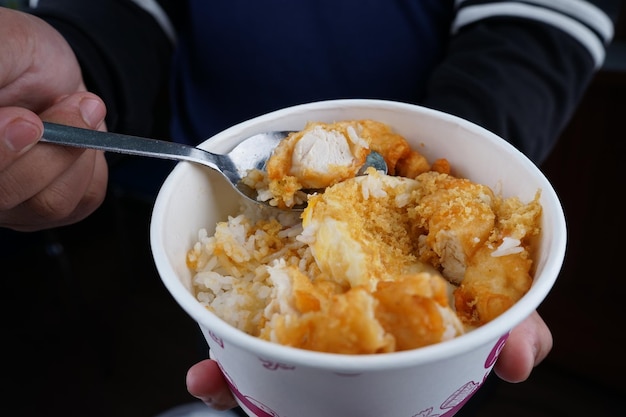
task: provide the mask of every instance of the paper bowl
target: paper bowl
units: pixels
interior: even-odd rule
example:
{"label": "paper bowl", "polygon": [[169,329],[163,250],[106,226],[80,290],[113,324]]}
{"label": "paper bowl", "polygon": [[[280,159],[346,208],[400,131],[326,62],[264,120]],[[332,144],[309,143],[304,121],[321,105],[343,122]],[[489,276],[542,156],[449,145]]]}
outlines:
{"label": "paper bowl", "polygon": [[229,128],[206,141],[199,147],[219,153],[227,152],[242,140],[257,133],[275,130],[300,130],[309,121],[329,122],[352,119],[373,119],[390,125],[431,161],[441,157],[448,158],[456,174],[491,187],[505,196],[518,196],[525,202],[533,199],[537,190],[541,189],[542,233],[536,257],[534,282],[528,293],[510,309],[493,321],[456,339],[410,351],[373,355],[346,355],[321,353],[282,346],[250,336],[232,327],[204,308],[191,293],[191,273],[185,262],[187,252],[195,242],[199,228],[207,228],[211,234],[215,223],[238,211],[239,197],[219,174],[207,168],[187,163],[179,163],[163,184],[155,203],[151,224],[151,244],[155,262],[164,284],[178,303],[199,325],[209,345],[211,356],[217,360],[242,408],[251,416],[313,417],[326,416],[408,416],[427,415],[452,416],[476,392],[490,372],[512,328],[533,312],[546,296],[556,280],[563,261],[566,243],[566,229],[563,211],[555,191],[542,173],[531,161],[501,138],[467,121],[439,112],[409,104],[376,100],[334,100],[295,106],[267,114]]}

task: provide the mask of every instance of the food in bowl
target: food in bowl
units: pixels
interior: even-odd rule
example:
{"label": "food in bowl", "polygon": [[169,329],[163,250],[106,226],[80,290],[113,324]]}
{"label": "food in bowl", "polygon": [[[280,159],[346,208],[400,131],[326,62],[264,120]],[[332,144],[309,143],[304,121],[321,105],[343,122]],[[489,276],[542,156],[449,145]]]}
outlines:
{"label": "food in bowl", "polygon": [[431,169],[441,172],[449,172],[449,167],[444,159],[438,160],[431,166],[423,155],[411,148],[405,138],[393,131],[387,124],[372,120],[351,120],[332,123],[309,122],[302,131],[293,132],[278,145],[267,164],[266,171],[254,170],[243,180],[247,185],[257,190],[260,201],[268,201],[273,206],[288,208],[304,203],[307,199],[307,190],[323,189],[346,179],[355,177],[364,164],[369,153],[373,151],[377,152],[384,158],[389,174],[413,178],[419,174]]}
{"label": "food in bowl", "polygon": [[[268,163],[267,173],[251,172],[248,181],[260,191],[261,198],[273,199],[275,205],[288,207],[307,197],[309,203],[303,214],[286,211],[278,215],[256,212],[249,207],[217,224],[212,235],[202,228],[198,241],[187,255],[187,264],[194,272],[193,284],[197,299],[217,316],[246,333],[284,345],[318,351],[351,354],[381,353],[412,349],[454,338],[499,316],[524,295],[532,283],[533,240],[540,234],[541,209],[539,189],[532,201],[524,203],[515,197],[503,198],[488,187],[456,176],[445,158],[430,163],[389,126],[372,120],[350,120],[333,123],[311,123],[285,140]],[[357,176],[358,166],[371,149],[381,153],[389,166],[389,176],[369,169],[365,176]],[[327,150],[326,165],[307,156],[322,149]],[[309,188],[324,189],[309,196],[303,191]]]}

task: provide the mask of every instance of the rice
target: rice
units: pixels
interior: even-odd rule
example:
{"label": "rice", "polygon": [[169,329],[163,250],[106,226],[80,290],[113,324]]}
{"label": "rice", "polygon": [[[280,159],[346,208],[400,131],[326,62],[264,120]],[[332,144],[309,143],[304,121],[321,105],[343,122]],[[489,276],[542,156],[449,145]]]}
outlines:
{"label": "rice", "polygon": [[504,237],[502,242],[498,248],[490,254],[493,257],[497,257],[504,256],[512,254],[520,253],[524,251],[524,249],[521,245],[521,240],[508,237]]}
{"label": "rice", "polygon": [[209,236],[208,232],[205,228],[198,230],[198,239],[187,256],[187,262],[195,272],[193,283],[198,301],[204,306],[230,324],[250,334],[255,334],[264,317],[264,310],[273,297],[273,285],[270,279],[269,269],[278,262],[294,266],[304,273],[314,264],[310,249],[296,237],[303,231],[298,215],[287,212],[277,218],[264,219],[258,214],[242,208],[242,213],[236,216],[229,216],[226,221],[218,223],[213,236]]}

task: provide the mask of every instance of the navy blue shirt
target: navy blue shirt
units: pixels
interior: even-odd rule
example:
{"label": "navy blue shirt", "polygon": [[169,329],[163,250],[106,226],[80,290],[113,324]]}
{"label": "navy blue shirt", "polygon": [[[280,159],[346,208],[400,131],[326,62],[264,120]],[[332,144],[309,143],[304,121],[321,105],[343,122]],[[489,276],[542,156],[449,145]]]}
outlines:
{"label": "navy blue shirt", "polygon": [[[195,144],[227,127],[263,113],[299,103],[331,98],[384,98],[420,104],[465,118],[503,137],[538,164],[545,159],[573,113],[591,79],[604,60],[605,48],[613,35],[613,25],[621,0],[568,0],[554,1],[490,0],[268,0],[261,2],[238,0],[89,0],[40,0],[34,12],[57,28],[67,39],[79,59],[87,86],[103,98],[108,106],[107,125],[112,130],[141,135],[152,135],[155,124],[167,122],[171,139]],[[161,113],[164,86],[168,86],[170,108]]]}
{"label": "navy blue shirt", "polygon": [[283,107],[317,100],[339,98],[381,98],[417,103],[423,98],[427,79],[444,54],[448,41],[453,12],[453,0],[427,0],[415,1],[393,0],[361,0],[355,1],[313,0],[252,2],[243,0],[216,1],[190,0],[189,5],[189,21],[182,27],[175,55],[173,85],[173,139],[193,144],[243,120]]}

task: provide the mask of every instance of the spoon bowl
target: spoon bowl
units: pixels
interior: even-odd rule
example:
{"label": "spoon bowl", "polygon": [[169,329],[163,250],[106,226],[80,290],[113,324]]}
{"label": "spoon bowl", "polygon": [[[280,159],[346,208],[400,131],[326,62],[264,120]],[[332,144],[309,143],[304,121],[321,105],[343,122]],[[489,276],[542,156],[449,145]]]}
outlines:
{"label": "spoon bowl", "polygon": [[[92,130],[47,122],[43,122],[44,130],[41,142],[51,143],[68,146],[95,149],[126,154],[198,163],[215,170],[222,174],[241,195],[257,204],[272,207],[266,202],[257,200],[257,191],[245,184],[241,181],[251,169],[265,170],[267,161],[276,147],[291,131],[275,131],[260,133],[247,138],[226,154],[217,154],[195,147],[179,143],[115,133]],[[386,172],[387,168],[384,160],[381,155],[376,152],[371,152],[358,174],[362,174],[368,166],[372,166],[379,170]],[[296,206],[285,210],[300,211],[304,209],[305,204]]]}

